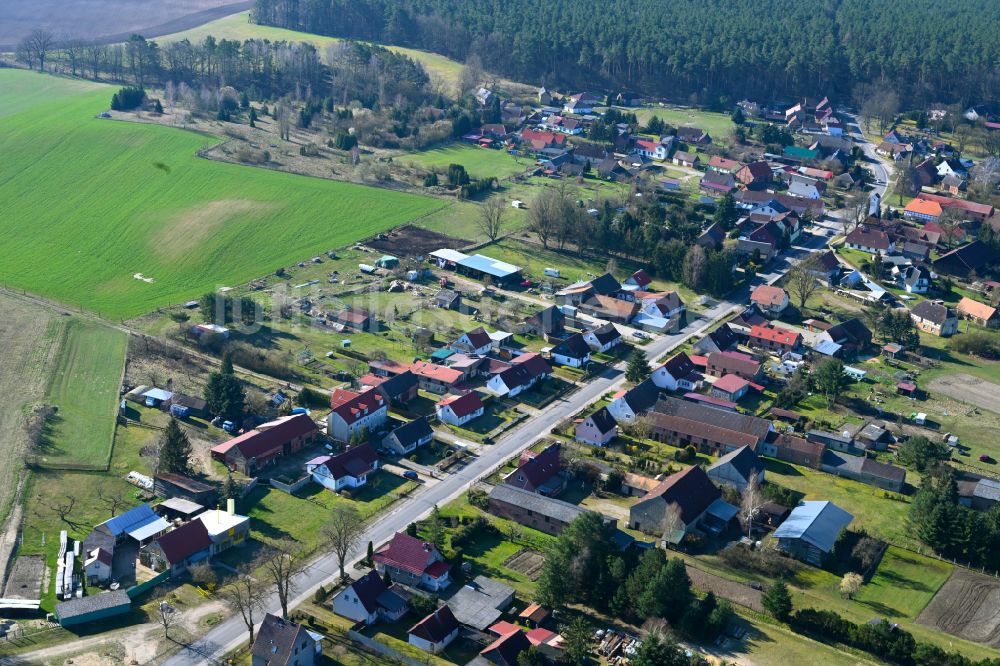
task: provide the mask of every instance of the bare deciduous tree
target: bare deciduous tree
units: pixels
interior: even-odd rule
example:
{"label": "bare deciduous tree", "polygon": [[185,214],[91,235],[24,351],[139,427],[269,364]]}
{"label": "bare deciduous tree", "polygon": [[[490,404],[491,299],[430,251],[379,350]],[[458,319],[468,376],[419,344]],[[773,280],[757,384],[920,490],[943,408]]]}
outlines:
{"label": "bare deciduous tree", "polygon": [[810,255],[807,259],[794,266],[788,273],[789,279],[788,285],[789,291],[795,295],[800,309],[805,307],[806,303],[811,296],[820,287],[814,272],[820,270],[817,255]]}
{"label": "bare deciduous tree", "polygon": [[299,549],[291,541],[283,540],[279,542],[270,544],[277,552],[264,562],[264,568],[277,593],[282,610],[282,617],[288,620],[288,608],[289,598],[295,587],[294,578],[307,567]]}
{"label": "bare deciduous tree", "polygon": [[37,61],[39,65],[39,71],[44,71],[47,57],[54,44],[54,37],[52,33],[43,29],[35,29],[22,39],[17,48],[17,58],[28,64],[29,68],[33,68],[34,63]]}
{"label": "bare deciduous tree", "polygon": [[758,512],[765,502],[761,491],[760,484],[757,474],[753,473],[748,481],[747,485],[742,492],[740,506],[742,515],[747,527],[747,536],[750,537],[752,533],[752,522]]}
{"label": "bare deciduous tree", "polygon": [[558,194],[550,188],[546,188],[535,197],[529,209],[529,229],[537,235],[544,248],[548,249],[548,242],[556,232],[559,222],[559,213]]}
{"label": "bare deciduous tree", "polygon": [[263,608],[266,588],[263,583],[246,574],[241,574],[235,581],[221,590],[220,595],[226,604],[241,616],[249,632],[249,642],[253,644],[254,636],[255,617]]}
{"label": "bare deciduous tree", "polygon": [[178,613],[165,599],[161,599],[157,605],[155,616],[158,622],[164,628],[164,637],[169,639],[169,631],[171,627],[175,625],[178,619]]}
{"label": "bare deciduous tree", "polygon": [[120,488],[112,490],[106,490],[103,486],[99,486],[97,492],[98,497],[102,502],[108,506],[112,518],[118,514],[118,510],[124,506],[127,502],[124,492]]}
{"label": "bare deciduous tree", "polygon": [[340,505],[333,510],[330,522],[323,527],[323,534],[337,556],[342,580],[346,577],[345,568],[347,557],[353,547],[359,542],[364,530],[364,522],[359,512],[352,507]]}
{"label": "bare deciduous tree", "polygon": [[495,196],[486,200],[480,207],[478,222],[479,227],[483,232],[491,241],[495,241],[500,235],[503,229],[506,215],[506,206],[504,201],[499,197]]}
{"label": "bare deciduous tree", "polygon": [[665,508],[664,515],[661,525],[664,544],[672,544],[679,543],[679,538],[683,538],[684,525],[682,517],[682,513],[680,505],[676,502],[672,502]]}
{"label": "bare deciduous tree", "polygon": [[457,85],[458,87],[459,96],[464,96],[472,91],[484,81],[485,74],[481,60],[478,55],[472,54],[468,58],[460,71]]}

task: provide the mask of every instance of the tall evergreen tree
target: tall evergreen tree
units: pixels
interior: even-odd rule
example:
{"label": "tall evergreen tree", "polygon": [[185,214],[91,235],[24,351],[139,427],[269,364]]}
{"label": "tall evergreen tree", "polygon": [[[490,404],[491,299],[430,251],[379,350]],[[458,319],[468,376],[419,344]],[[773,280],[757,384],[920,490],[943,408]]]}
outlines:
{"label": "tall evergreen tree", "polygon": [[642,350],[637,348],[631,354],[626,371],[626,379],[631,382],[636,384],[640,383],[650,376],[651,369],[645,355]]}
{"label": "tall evergreen tree", "polygon": [[158,471],[185,474],[190,471],[190,458],[192,454],[192,446],[187,436],[181,429],[176,419],[170,418],[160,441],[159,462]]}

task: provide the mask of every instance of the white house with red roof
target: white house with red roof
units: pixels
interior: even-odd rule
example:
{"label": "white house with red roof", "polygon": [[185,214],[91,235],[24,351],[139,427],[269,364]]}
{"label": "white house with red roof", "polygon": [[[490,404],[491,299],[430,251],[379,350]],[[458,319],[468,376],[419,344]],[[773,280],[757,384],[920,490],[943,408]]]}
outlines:
{"label": "white house with red roof", "polygon": [[493,346],[493,341],[488,332],[483,327],[479,327],[464,334],[451,344],[451,349],[456,352],[483,356],[489,353]]}
{"label": "white house with red roof", "polygon": [[528,353],[515,358],[508,367],[492,375],[486,386],[487,390],[495,395],[513,397],[535,385],[538,381],[543,380],[551,374],[551,367],[545,359],[536,353]]}
{"label": "white house with red roof", "polygon": [[337,440],[347,442],[355,435],[360,435],[362,431],[371,432],[382,427],[388,419],[388,402],[382,394],[375,390],[369,390],[359,393],[343,389],[335,389],[331,395],[331,412],[328,418],[328,435]]}
{"label": "white house with red roof", "polygon": [[335,491],[357,488],[366,485],[368,475],[372,473],[378,469],[379,462],[377,454],[370,444],[366,443],[355,447],[335,456],[322,455],[306,462],[305,466],[307,474],[311,475],[314,481],[328,489]]}
{"label": "white house with red roof", "polygon": [[401,532],[395,534],[391,541],[377,550],[373,557],[378,573],[383,574],[388,571],[392,581],[435,592],[446,589],[451,584],[450,571],[451,567],[433,544]]}
{"label": "white house with red roof", "polygon": [[669,146],[653,140],[647,139],[636,139],[634,146],[634,150],[638,155],[659,161],[665,161],[669,156]]}
{"label": "white house with red roof", "polygon": [[483,415],[485,407],[479,396],[474,390],[463,395],[458,396],[452,395],[446,397],[437,403],[435,407],[436,415],[441,422],[450,425],[461,426],[478,417]]}
{"label": "white house with red roof", "polygon": [[630,291],[644,291],[652,283],[652,279],[644,269],[639,269],[627,278],[622,284],[622,289]]}
{"label": "white house with red roof", "polygon": [[84,563],[84,571],[88,584],[95,585],[109,581],[111,577],[112,565],[112,554],[103,548],[95,548],[88,553]]}

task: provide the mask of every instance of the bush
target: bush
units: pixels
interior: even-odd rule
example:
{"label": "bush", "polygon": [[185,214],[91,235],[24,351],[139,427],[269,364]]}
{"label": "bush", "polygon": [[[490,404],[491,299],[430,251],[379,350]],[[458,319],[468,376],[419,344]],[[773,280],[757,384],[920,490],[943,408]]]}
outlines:
{"label": "bush", "polygon": [[975,331],[953,338],[950,344],[951,349],[960,353],[976,356],[987,359],[1000,359],[1000,340],[993,334],[981,331]]}
{"label": "bush", "polygon": [[679,462],[685,463],[689,463],[695,460],[697,456],[697,451],[691,444],[686,447],[675,451],[674,454],[674,459]]}
{"label": "bush", "polygon": [[143,102],[146,96],[145,90],[139,87],[127,86],[121,88],[119,91],[113,94],[111,102],[111,110],[124,111],[132,110],[139,107]]}
{"label": "bush", "polygon": [[343,132],[338,132],[332,141],[332,146],[340,150],[348,151],[355,147],[358,143],[357,138],[349,133]]}
{"label": "bush", "polygon": [[732,568],[762,575],[770,578],[793,577],[801,567],[797,562],[781,555],[773,550],[750,550],[737,544],[731,544],[718,553],[720,558]]}

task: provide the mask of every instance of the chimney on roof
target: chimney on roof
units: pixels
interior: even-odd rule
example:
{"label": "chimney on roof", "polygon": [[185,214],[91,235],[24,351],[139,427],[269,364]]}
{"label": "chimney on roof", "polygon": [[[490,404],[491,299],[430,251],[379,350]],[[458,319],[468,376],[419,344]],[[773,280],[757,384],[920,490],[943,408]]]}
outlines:
{"label": "chimney on roof", "polygon": [[235,499],[229,498],[227,501],[227,513],[232,516],[235,512]]}

